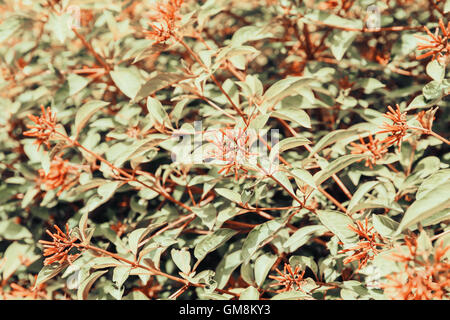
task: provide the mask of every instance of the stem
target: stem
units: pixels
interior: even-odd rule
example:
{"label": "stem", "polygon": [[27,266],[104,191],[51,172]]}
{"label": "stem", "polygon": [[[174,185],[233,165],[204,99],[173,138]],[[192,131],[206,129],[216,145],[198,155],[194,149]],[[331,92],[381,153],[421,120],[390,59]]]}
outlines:
{"label": "stem", "polygon": [[88,51],[92,53],[92,54],[95,58],[105,69],[108,72],[108,74],[111,69],[110,67],[101,56],[97,54],[97,53],[89,42],[88,43],[84,36],[77,32],[76,28],[73,27],[72,30],[75,34],[82,42],[84,46],[88,49]]}
{"label": "stem", "polygon": [[413,129],[421,131],[426,134],[431,135],[440,140],[446,144],[450,145],[450,141],[441,136],[434,132],[428,129],[413,126],[409,126],[410,129]]}
{"label": "stem", "polygon": [[208,68],[197,55],[186,43],[183,39],[175,35],[173,35],[174,39],[182,45],[194,59],[197,63],[198,62],[203,69],[210,74],[210,77],[227,99],[230,103],[232,107],[241,117],[246,125],[248,124],[248,120],[246,119],[245,115],[240,108],[236,105],[228,94],[223,88],[222,86]]}
{"label": "stem", "polygon": [[[349,199],[352,199],[352,195],[339,178],[336,174],[333,174],[332,177],[333,179],[338,185],[344,193]],[[277,119],[285,128],[289,130],[289,131],[294,137],[298,136],[297,132],[291,127],[289,125],[285,120],[277,118]],[[304,147],[311,153],[313,152],[312,148],[309,145],[305,144]],[[313,156],[317,157],[317,154]]]}

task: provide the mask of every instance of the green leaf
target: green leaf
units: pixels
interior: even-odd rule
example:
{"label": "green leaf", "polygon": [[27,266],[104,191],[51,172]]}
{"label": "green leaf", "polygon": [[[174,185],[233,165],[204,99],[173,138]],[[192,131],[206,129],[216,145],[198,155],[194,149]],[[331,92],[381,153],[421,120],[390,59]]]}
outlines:
{"label": "green leaf", "polygon": [[141,241],[142,238],[145,237],[146,234],[148,234],[147,229],[148,228],[139,228],[130,233],[128,237],[128,245],[132,253],[136,256],[137,254],[138,246]]}
{"label": "green leaf", "polygon": [[110,199],[115,192],[119,186],[121,182],[119,181],[112,181],[101,185],[97,190],[97,193],[103,198],[101,199],[106,201],[105,202]]}
{"label": "green leaf", "polygon": [[69,89],[69,96],[75,95],[75,94],[79,92],[89,84],[90,80],[87,78],[71,73],[70,73],[67,78],[68,85]]}
{"label": "green leaf", "polygon": [[444,80],[445,72],[445,67],[440,64],[437,60],[433,60],[427,64],[426,71],[429,76],[434,80],[438,82],[442,82],[443,78]]}
{"label": "green leaf", "polygon": [[116,167],[120,167],[127,161],[135,159],[140,156],[142,156],[152,150],[156,150],[156,146],[158,146],[161,142],[165,141],[170,138],[166,135],[160,134],[154,134],[146,136],[147,138],[140,140],[135,141],[132,145],[127,147],[125,152],[120,152],[118,156],[114,160],[114,164]]}
{"label": "green leaf", "polygon": [[290,96],[299,94],[298,90],[305,87],[309,87],[313,78],[305,77],[289,77],[276,82],[264,93],[263,98],[263,102],[261,106],[263,110],[267,110],[267,108],[274,105],[279,102],[285,98]]}
{"label": "green leaf", "polygon": [[205,259],[206,255],[215,250],[225,243],[238,232],[230,229],[223,228],[218,230],[213,233],[208,235],[201,239],[195,247],[194,251],[194,255],[198,261]]}
{"label": "green leaf", "polygon": [[224,188],[214,188],[215,192],[221,196],[226,198],[233,202],[240,203],[242,203],[241,195],[238,193],[232,190]]}
{"label": "green leaf", "polygon": [[356,32],[348,31],[336,31],[331,39],[331,44],[330,48],[332,53],[338,61],[341,60],[347,50],[348,49],[355,38],[357,34]]}
{"label": "green leaf", "polygon": [[385,237],[390,237],[394,235],[399,225],[400,224],[389,217],[385,215],[379,215],[373,215],[372,218],[373,225],[376,231]]}
{"label": "green leaf", "polygon": [[434,99],[436,99],[440,97],[442,93],[442,87],[440,82],[434,80],[430,82],[423,87],[422,92],[425,98],[429,100]]}
{"label": "green leaf", "polygon": [[147,101],[147,107],[149,114],[156,122],[160,124],[164,124],[170,122],[169,119],[168,114],[167,114],[159,100],[156,99],[148,96]]}
{"label": "green leaf", "polygon": [[317,153],[324,148],[336,142],[353,136],[357,137],[358,133],[358,131],[357,130],[345,129],[339,129],[330,132],[319,140],[311,152],[311,155]]}
{"label": "green leaf", "polygon": [[121,266],[118,266],[114,268],[113,275],[113,281],[116,284],[117,288],[121,288],[123,284],[127,279],[129,276],[132,269],[133,268],[129,265],[125,265]]}
{"label": "green leaf", "polygon": [[8,219],[10,220],[0,221],[0,238],[2,238],[8,240],[18,240],[23,239],[30,238],[33,236],[32,235],[29,230],[25,227],[19,224],[15,223],[13,219]]}
{"label": "green leaf", "polygon": [[293,252],[308,242],[312,235],[318,235],[322,234],[328,230],[327,228],[321,225],[310,225],[312,226],[307,226],[300,228],[294,233],[290,236],[288,240],[283,244],[283,246],[287,252]]}
{"label": "green leaf", "polygon": [[0,43],[1,43],[9,38],[19,30],[22,24],[22,20],[20,20],[18,16],[11,16],[6,19],[2,19],[2,23],[0,25]]}
{"label": "green leaf", "polygon": [[313,176],[316,184],[318,186],[334,174],[345,168],[350,166],[353,163],[361,160],[366,158],[366,155],[360,155],[357,154],[353,155],[345,155],[333,161],[325,168],[318,172]]}
{"label": "green leaf", "polygon": [[87,277],[80,285],[77,291],[77,296],[78,300],[86,300],[88,297],[89,292],[96,280],[109,271],[107,270],[100,270],[102,271],[98,271],[94,272]]}
{"label": "green leaf", "polygon": [[242,260],[241,250],[229,250],[231,251],[226,253],[218,265],[216,269],[215,278],[217,282],[219,290],[225,286],[234,270],[242,263],[243,259]]}
{"label": "green leaf", "polygon": [[299,125],[307,128],[311,128],[310,118],[308,114],[303,110],[302,109],[286,108],[282,108],[271,113],[271,116],[274,117],[289,121],[294,122]]}
{"label": "green leaf", "polygon": [[190,263],[191,257],[189,251],[185,248],[181,249],[183,250],[171,249],[171,254],[173,261],[176,265],[183,273],[187,275],[190,273],[191,269]]}
{"label": "green leaf", "polygon": [[322,224],[326,227],[332,232],[344,243],[352,243],[357,241],[358,237],[356,233],[349,228],[350,225],[354,227],[355,226],[351,218],[344,214],[340,212],[332,210],[318,210],[317,214]]}
{"label": "green leaf", "polygon": [[206,205],[199,208],[194,208],[192,209],[195,214],[201,219],[204,225],[208,227],[208,229],[212,229],[214,225],[216,220],[217,214],[216,208],[211,204]]}
{"label": "green leaf", "polygon": [[354,194],[348,205],[347,210],[350,212],[354,212],[352,209],[358,204],[359,204],[364,195],[371,190],[378,184],[379,184],[379,181],[370,181],[364,183],[360,185],[356,192]]}
{"label": "green leaf", "polygon": [[249,126],[250,129],[253,129],[257,131],[263,128],[266,124],[270,116],[270,114],[268,113],[266,114],[261,114],[255,117],[251,122]]}
{"label": "green leaf", "polygon": [[250,259],[244,261],[243,262],[240,269],[240,273],[242,280],[243,280],[248,284],[255,286],[254,272],[253,267],[251,263]]}
{"label": "green leaf", "polygon": [[290,182],[290,181],[285,172],[281,171],[278,171],[272,175],[280,184],[292,194],[296,194],[295,193]]}
{"label": "green leaf", "polygon": [[82,214],[82,215],[79,222],[79,228],[82,239],[81,239],[84,243],[86,240],[86,232],[88,217],[89,211],[87,211]]}
{"label": "green leaf", "polygon": [[53,35],[61,44],[65,43],[66,38],[69,36],[70,29],[69,28],[70,15],[66,13],[62,14],[51,13],[50,18],[48,23],[50,27],[53,31]]}
{"label": "green leaf", "polygon": [[242,246],[242,251],[241,255],[244,260],[248,260],[268,238],[274,235],[283,225],[280,221],[275,219],[261,224],[254,228],[249,233]]}
{"label": "green leaf", "polygon": [[422,199],[425,196],[436,187],[442,184],[446,183],[450,181],[450,169],[445,169],[447,170],[442,170],[435,173],[430,176],[423,181],[419,187],[416,194],[416,200]]}
{"label": "green leaf", "polygon": [[237,30],[233,35],[231,42],[233,46],[237,46],[241,45],[246,42],[259,40],[273,36],[272,33],[269,32],[268,27],[264,28],[259,27],[255,26],[244,26]]}
{"label": "green leaf", "polygon": [[422,221],[421,223],[423,226],[427,226],[434,225],[446,220],[450,219],[450,208],[448,208],[433,214],[427,218]]}
{"label": "green leaf", "polygon": [[131,68],[117,67],[112,71],[110,73],[111,77],[114,82],[123,94],[124,93],[129,99],[134,99],[141,87],[141,79],[138,70],[135,68]]}
{"label": "green leaf", "polygon": [[49,265],[43,267],[38,274],[34,287],[35,288],[41,284],[44,283],[57,275],[64,269],[70,265],[67,262],[62,264],[56,263]]}
{"label": "green leaf", "polygon": [[405,110],[406,111],[407,111],[418,108],[423,108],[427,106],[427,103],[425,97],[422,95],[418,95],[418,96],[414,98]]}
{"label": "green leaf", "polygon": [[2,280],[9,279],[11,275],[13,275],[20,266],[22,266],[22,259],[26,259],[28,258],[32,261],[34,261],[36,257],[32,256],[32,249],[29,245],[18,242],[12,242],[7,248],[4,254],[2,261],[3,266],[2,267]]}
{"label": "green leaf", "polygon": [[139,102],[140,100],[152,95],[158,91],[165,88],[173,85],[188,78],[186,75],[182,75],[174,73],[159,73],[156,75],[149,79],[139,90],[132,102]]}
{"label": "green leaf", "polygon": [[366,78],[359,81],[361,81],[359,85],[360,87],[364,89],[364,93],[369,94],[373,93],[376,90],[384,87],[386,86],[377,79],[373,78]]}
{"label": "green leaf", "polygon": [[279,142],[274,146],[270,152],[269,159],[273,160],[277,155],[287,150],[311,143],[311,141],[303,137],[299,136],[295,137],[292,137],[284,139]]}
{"label": "green leaf", "polygon": [[242,291],[240,295],[239,300],[259,300],[259,297],[260,295],[258,291],[255,287],[251,286],[250,286],[243,291]]}
{"label": "green leaf", "polygon": [[271,268],[274,264],[276,261],[278,257],[275,255],[269,254],[265,254],[260,256],[255,260],[254,275],[255,283],[260,287],[262,286]]}
{"label": "green leaf", "polygon": [[292,170],[289,173],[295,178],[297,185],[303,185],[303,183],[305,183],[315,189],[317,188],[313,177],[308,171],[304,169],[297,168]]}
{"label": "green leaf", "polygon": [[413,202],[410,206],[405,213],[401,222],[397,230],[397,234],[405,229],[418,223],[437,212],[450,207],[450,195],[448,191],[450,188],[450,182],[447,182],[436,187],[420,199]]}
{"label": "green leaf", "polygon": [[97,100],[92,100],[83,105],[77,112],[75,118],[75,123],[74,127],[75,131],[75,135],[78,136],[83,127],[84,127],[89,120],[97,111],[111,103],[103,101]]}
{"label": "green leaf", "polygon": [[144,228],[139,228],[131,232],[128,237],[128,244],[130,249],[135,256],[137,255],[139,245],[149,233],[157,229],[166,223],[162,222],[160,223],[151,223],[148,227]]}

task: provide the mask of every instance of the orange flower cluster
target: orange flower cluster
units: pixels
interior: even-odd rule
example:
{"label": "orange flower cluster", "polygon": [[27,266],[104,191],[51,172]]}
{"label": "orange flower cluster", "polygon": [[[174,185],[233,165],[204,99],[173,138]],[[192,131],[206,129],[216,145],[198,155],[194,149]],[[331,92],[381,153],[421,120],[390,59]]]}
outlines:
{"label": "orange flower cluster", "polygon": [[237,180],[241,169],[246,174],[249,172],[241,165],[245,162],[249,160],[251,156],[258,155],[250,152],[250,147],[253,142],[253,137],[245,131],[240,128],[238,130],[226,129],[219,129],[213,139],[209,139],[207,140],[216,146],[209,156],[224,165],[219,171],[218,173],[222,173],[226,175],[232,170],[234,171],[236,181]]}
{"label": "orange flower cluster", "polygon": [[42,115],[39,117],[31,115],[28,115],[29,119],[35,123],[35,125],[26,125],[30,130],[23,133],[24,136],[35,137],[36,139],[35,144],[37,144],[38,148],[43,144],[49,148],[50,148],[50,144],[49,140],[51,136],[55,131],[56,123],[56,117],[51,110],[49,106],[46,111],[43,105],[41,105]]}
{"label": "orange flower cluster", "polygon": [[155,21],[148,23],[152,30],[146,31],[143,33],[147,34],[147,37],[155,40],[155,44],[159,43],[164,42],[171,38],[176,27],[176,23],[180,18],[178,11],[185,0],[167,0],[154,6],[155,13],[150,17]]}
{"label": "orange flower cluster", "polygon": [[[6,294],[5,297],[7,299],[13,299],[13,300],[22,298],[26,298],[34,300],[40,299],[44,299],[45,300],[49,298],[46,289],[47,284],[43,283],[39,284],[35,289],[31,285],[28,289],[20,285],[15,283],[11,283],[10,286],[11,287],[11,291]],[[36,274],[35,279],[36,280],[37,279],[37,275]]]}
{"label": "orange flower cluster", "polygon": [[425,37],[416,35],[417,38],[421,40],[428,42],[424,43],[418,45],[418,50],[427,50],[429,51],[421,55],[417,56],[417,59],[423,59],[433,55],[432,59],[445,58],[450,56],[450,40],[449,42],[450,34],[450,23],[449,21],[446,28],[441,18],[439,24],[440,29],[442,32],[443,36],[439,35],[439,28],[436,28],[435,33],[436,34],[432,34],[428,28],[424,27],[426,32],[430,38]]}
{"label": "orange flower cluster", "polygon": [[300,266],[296,266],[293,271],[290,264],[285,264],[282,273],[277,267],[275,270],[280,276],[269,275],[269,278],[276,280],[277,282],[270,285],[270,287],[279,286],[283,286],[283,288],[276,292],[283,292],[293,290],[300,291],[304,292],[305,291],[301,288],[304,282],[303,277],[305,273],[304,269],[300,274]]}
{"label": "orange flower cluster", "polygon": [[52,241],[39,240],[40,243],[43,244],[44,250],[43,255],[47,257],[44,261],[44,265],[49,265],[54,263],[63,264],[67,262],[70,264],[78,258],[81,254],[69,254],[70,250],[77,247],[76,243],[79,239],[76,237],[71,237],[69,229],[68,224],[66,224],[66,232],[65,234],[57,225],[53,225],[56,230],[56,233],[52,233],[48,230],[45,232],[54,240]]}
{"label": "orange flower cluster", "polygon": [[[377,248],[378,247],[386,246],[382,243],[384,239],[378,232],[372,231],[374,227],[373,226],[369,228],[368,223],[368,218],[366,217],[364,225],[359,221],[356,221],[357,228],[351,225],[348,226],[351,230],[358,234],[360,238],[360,240],[357,245],[347,249],[340,250],[339,253],[345,253],[351,251],[355,251],[352,255],[348,257],[343,260],[344,264],[350,263],[354,261],[358,261],[358,266],[357,270],[359,270],[365,266],[366,266],[368,261],[371,260],[380,252]],[[380,242],[376,242],[378,238]]]}
{"label": "orange flower cluster", "polygon": [[45,185],[48,190],[52,190],[61,187],[61,188],[57,193],[58,197],[63,191],[68,189],[73,186],[76,182],[79,175],[79,171],[77,167],[70,165],[68,160],[64,160],[60,157],[56,156],[52,161],[50,165],[50,169],[47,175],[43,169],[39,169],[38,174],[39,172],[40,179]]}
{"label": "orange flower cluster", "polygon": [[391,133],[392,135],[388,137],[381,142],[386,144],[389,146],[396,143],[400,151],[401,147],[401,143],[406,133],[408,126],[406,123],[406,112],[401,112],[398,103],[395,110],[390,106],[388,106],[389,111],[385,114],[383,116],[393,121],[393,124],[384,123],[382,127],[382,131],[377,132],[377,134],[382,133]]}
{"label": "orange flower cluster", "polygon": [[408,254],[394,254],[393,259],[403,264],[404,271],[385,276],[390,282],[382,284],[382,288],[394,299],[409,300],[426,300],[450,298],[450,263],[445,258],[445,254],[450,248],[450,246],[443,247],[443,241],[435,250],[434,254],[430,256],[429,252],[417,252],[417,241],[416,237],[406,237],[405,240],[409,250]]}
{"label": "orange flower cluster", "polygon": [[373,139],[372,135],[370,133],[369,138],[369,142],[367,143],[360,137],[359,139],[362,144],[357,144],[353,142],[350,143],[351,147],[351,154],[369,154],[369,156],[366,160],[365,165],[367,167],[373,168],[373,165],[376,164],[376,161],[382,159],[387,152],[387,145],[384,144],[377,139]]}

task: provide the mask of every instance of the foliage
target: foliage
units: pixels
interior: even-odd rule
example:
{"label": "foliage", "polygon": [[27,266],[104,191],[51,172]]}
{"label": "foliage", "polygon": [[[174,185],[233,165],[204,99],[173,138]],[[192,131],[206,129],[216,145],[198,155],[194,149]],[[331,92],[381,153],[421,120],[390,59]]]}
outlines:
{"label": "foliage", "polygon": [[[449,1],[425,0],[343,1],[233,0],[86,1],[68,0],[25,1],[1,0],[0,7],[0,296],[4,299],[248,299],[449,299],[450,159],[448,133],[450,40]],[[197,137],[206,151],[199,155]],[[380,16],[370,16],[374,4]]]}

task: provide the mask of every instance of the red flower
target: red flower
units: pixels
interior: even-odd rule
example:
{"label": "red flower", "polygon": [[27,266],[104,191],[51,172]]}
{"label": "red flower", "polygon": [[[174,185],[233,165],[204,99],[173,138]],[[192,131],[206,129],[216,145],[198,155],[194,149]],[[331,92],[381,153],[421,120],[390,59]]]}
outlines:
{"label": "red flower", "polygon": [[43,255],[47,257],[44,261],[44,265],[49,265],[54,263],[63,264],[67,262],[70,264],[78,258],[81,254],[68,254],[72,249],[77,247],[76,243],[79,239],[70,235],[68,224],[66,224],[66,232],[65,234],[57,225],[53,225],[56,230],[56,233],[52,233],[48,230],[45,232],[54,240],[52,241],[39,240],[40,243],[43,244],[44,250]]}
{"label": "red flower", "polygon": [[391,133],[392,135],[380,142],[388,145],[388,146],[396,143],[400,151],[402,139],[406,134],[408,127],[406,123],[406,112],[401,112],[398,103],[395,110],[390,106],[388,106],[389,111],[385,114],[383,116],[393,121],[393,124],[384,123],[381,128],[385,130],[377,132],[377,134],[382,133]]}
{"label": "red flower", "polygon": [[341,250],[339,253],[345,253],[351,251],[355,251],[352,255],[344,259],[344,264],[350,263],[354,261],[358,261],[358,266],[357,270],[361,269],[366,265],[368,261],[373,259],[379,252],[377,248],[385,245],[385,243],[377,242],[377,238],[380,241],[384,241],[383,237],[377,232],[372,231],[374,227],[373,226],[369,228],[368,223],[368,218],[366,217],[364,226],[360,221],[356,221],[357,228],[353,227],[352,225],[348,225],[350,229],[359,235],[360,239],[357,245],[353,246],[353,247]]}
{"label": "red flower", "polygon": [[281,276],[268,275],[272,279],[279,281],[278,282],[271,284],[270,287],[277,286],[284,286],[284,288],[277,291],[278,292],[282,292],[286,291],[295,290],[304,292],[305,291],[301,288],[304,282],[303,277],[305,273],[304,269],[300,274],[300,266],[296,266],[293,271],[292,268],[289,264],[285,264],[283,272],[281,272],[278,268],[274,270]]}
{"label": "red flower", "polygon": [[436,28],[435,32],[433,35],[427,27],[423,27],[430,38],[425,37],[421,36],[415,36],[419,39],[426,41],[428,43],[422,43],[417,46],[418,50],[429,50],[428,52],[416,57],[419,59],[423,59],[429,56],[433,56],[432,60],[442,57],[446,57],[450,55],[450,44],[449,40],[450,34],[450,23],[449,21],[446,28],[441,18],[439,21],[439,26],[442,32],[443,36],[439,35],[439,28]]}
{"label": "red flower", "polygon": [[[61,186],[61,189],[57,192],[58,197],[63,191],[68,189],[75,184],[77,179],[79,175],[79,171],[77,167],[70,165],[68,160],[63,160],[61,157],[57,156],[51,162],[49,173],[48,171],[47,175],[43,169],[39,169],[38,172],[41,180],[45,185],[48,190],[52,190],[57,188]],[[68,177],[72,175],[71,179]]]}
{"label": "red flower", "polygon": [[374,140],[371,134],[369,136],[369,142],[367,143],[360,137],[359,139],[362,144],[357,144],[353,142],[349,143],[352,147],[351,154],[369,154],[369,157],[366,159],[365,166],[372,168],[372,165],[376,164],[376,161],[382,159],[387,152],[387,147],[377,139]]}
{"label": "red flower", "polygon": [[232,169],[235,175],[235,179],[237,180],[241,169],[245,174],[249,172],[243,166],[244,163],[249,161],[251,157],[258,154],[250,152],[250,147],[254,141],[252,135],[240,128],[238,129],[221,129],[215,132],[216,133],[213,139],[207,140],[217,147],[207,156],[212,158],[224,166],[217,173],[224,173],[226,176]]}
{"label": "red flower", "polygon": [[151,17],[154,21],[148,23],[152,30],[147,31],[143,32],[146,33],[148,38],[155,40],[155,44],[166,41],[172,37],[174,33],[176,27],[176,23],[180,18],[178,11],[185,0],[167,0],[162,3],[158,3],[154,8],[154,13]]}
{"label": "red flower", "polygon": [[56,123],[56,117],[51,110],[49,106],[47,109],[47,113],[43,105],[41,105],[42,115],[39,117],[31,115],[28,115],[29,119],[35,123],[35,125],[26,125],[30,130],[23,133],[24,136],[35,137],[36,139],[35,145],[36,143],[39,149],[41,144],[45,144],[50,149],[50,144],[49,140],[51,136],[55,131]]}
{"label": "red flower", "polygon": [[450,277],[449,269],[450,265],[445,257],[446,252],[450,249],[450,246],[443,247],[443,241],[433,252],[418,252],[418,246],[416,236],[404,238],[409,250],[408,254],[397,253],[392,255],[392,259],[401,263],[403,271],[397,272],[386,276],[387,282],[381,286],[392,299],[411,300],[420,300],[443,299],[449,297]]}

